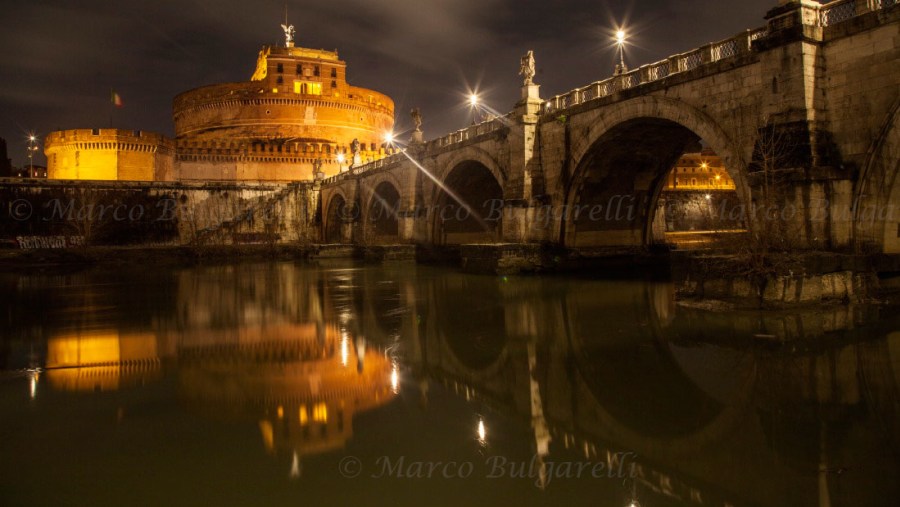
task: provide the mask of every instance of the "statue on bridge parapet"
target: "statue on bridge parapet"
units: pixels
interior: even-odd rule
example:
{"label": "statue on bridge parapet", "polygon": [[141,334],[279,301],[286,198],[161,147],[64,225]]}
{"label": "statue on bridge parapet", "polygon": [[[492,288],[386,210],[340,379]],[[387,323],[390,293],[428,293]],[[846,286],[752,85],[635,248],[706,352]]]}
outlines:
{"label": "statue on bridge parapet", "polygon": [[313,163],[313,175],[316,180],[320,180],[324,179],[325,173],[321,170],[323,163],[321,159],[316,159]]}
{"label": "statue on bridge parapet", "polygon": [[354,138],[350,145],[352,157],[351,168],[359,166],[362,163],[360,151],[361,151],[361,147],[360,143],[358,139]]}
{"label": "statue on bridge parapet", "polygon": [[421,132],[422,119],[419,107],[417,107],[411,110],[410,114],[415,126],[415,131]]}
{"label": "statue on bridge parapet", "polygon": [[522,92],[522,98],[524,102],[530,99],[540,100],[539,93],[539,85],[534,83],[534,78],[536,74],[535,61],[533,50],[529,50],[525,55],[521,57],[520,68],[519,75],[524,77]]}
{"label": "statue on bridge parapet", "polygon": [[424,138],[422,130],[421,131],[422,119],[419,107],[417,107],[411,110],[410,113],[411,118],[415,126],[415,129],[412,134],[410,139],[409,144],[424,144]]}
{"label": "statue on bridge parapet", "polygon": [[529,86],[534,84],[533,79],[536,73],[535,66],[535,61],[533,51],[529,50],[521,59],[521,62],[519,75],[524,77],[524,85]]}

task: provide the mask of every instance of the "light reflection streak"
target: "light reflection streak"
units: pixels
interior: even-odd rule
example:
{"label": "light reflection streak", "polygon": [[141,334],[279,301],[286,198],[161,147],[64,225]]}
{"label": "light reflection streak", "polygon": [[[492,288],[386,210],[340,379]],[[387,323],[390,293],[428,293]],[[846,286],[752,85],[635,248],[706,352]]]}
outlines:
{"label": "light reflection streak", "polygon": [[490,231],[491,229],[484,221],[481,216],[477,213],[459,196],[417,161],[406,152],[406,150],[401,150],[401,153],[408,159],[421,171],[449,196],[465,209],[466,209],[470,216],[476,219],[477,221],[486,232]]}
{"label": "light reflection streak", "polygon": [[35,399],[37,394],[37,390],[40,373],[40,368],[34,368],[28,370],[29,381],[30,387],[30,399]]}
{"label": "light reflection streak", "polygon": [[396,361],[392,362],[392,367],[390,379],[392,391],[396,395],[399,391],[399,367]]}
{"label": "light reflection streak", "polygon": [[340,345],[341,361],[342,366],[347,366],[349,361],[349,338],[346,331],[341,331],[341,341]]}

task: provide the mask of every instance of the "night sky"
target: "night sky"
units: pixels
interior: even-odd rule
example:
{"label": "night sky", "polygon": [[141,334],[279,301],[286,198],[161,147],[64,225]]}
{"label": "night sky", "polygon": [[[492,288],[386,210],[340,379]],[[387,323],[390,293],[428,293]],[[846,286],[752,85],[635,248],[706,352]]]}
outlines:
{"label": "night sky", "polygon": [[[764,13],[778,3],[771,0],[332,0],[313,2],[287,1],[289,21],[297,27],[297,46],[337,50],[347,63],[349,83],[385,92],[395,100],[398,133],[410,128],[409,109],[420,106],[427,140],[467,125],[471,120],[466,100],[469,89],[476,89],[488,106],[507,113],[519,98],[519,57],[531,48],[535,51],[538,83],[545,98],[610,76],[616,59],[612,38],[617,24],[625,24],[630,38],[625,60],[631,68],[731,36],[747,28],[764,26]],[[284,42],[280,27],[284,14],[284,0],[159,0],[3,1],[0,11],[0,137],[7,139],[14,166],[25,163],[26,132],[35,131],[40,138],[56,129],[110,127],[150,130],[172,135],[171,102],[177,93],[208,84],[249,80],[260,46]],[[122,95],[124,107],[116,110],[110,105],[110,89]]]}

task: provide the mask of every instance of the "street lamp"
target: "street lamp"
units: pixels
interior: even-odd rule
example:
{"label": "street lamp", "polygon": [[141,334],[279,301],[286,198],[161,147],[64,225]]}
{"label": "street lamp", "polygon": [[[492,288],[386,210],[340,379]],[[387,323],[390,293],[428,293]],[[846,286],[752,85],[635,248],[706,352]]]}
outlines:
{"label": "street lamp", "polygon": [[616,32],[616,41],[619,53],[620,58],[620,62],[616,68],[615,73],[617,75],[627,72],[627,68],[624,61],[624,47],[626,40],[626,33],[621,29]]}
{"label": "street lamp", "polygon": [[472,112],[472,125],[476,125],[476,117],[477,109],[479,102],[479,98],[476,93],[472,93],[469,97],[469,101]]}
{"label": "street lamp", "polygon": [[345,155],[342,152],[337,154],[336,159],[337,162],[339,166],[339,172],[343,172],[343,165],[346,159]]}
{"label": "street lamp", "polygon": [[27,147],[29,162],[29,177],[34,177],[33,160],[34,155],[38,148],[37,138],[35,134],[31,133],[28,137],[28,147]]}

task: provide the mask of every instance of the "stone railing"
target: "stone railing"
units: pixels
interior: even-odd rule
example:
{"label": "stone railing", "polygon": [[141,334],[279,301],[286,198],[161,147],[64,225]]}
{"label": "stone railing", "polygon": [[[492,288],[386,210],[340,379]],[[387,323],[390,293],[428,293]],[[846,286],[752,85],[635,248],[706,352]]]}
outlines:
{"label": "stone railing", "polygon": [[430,149],[439,148],[465,141],[486,134],[502,129],[504,125],[504,120],[508,117],[494,117],[479,123],[432,140],[426,143],[426,148]]}
{"label": "stone railing", "polygon": [[394,153],[384,158],[383,158],[357,166],[351,167],[348,172],[354,175],[369,171],[383,168],[399,162],[405,158],[400,151],[395,151]]}
{"label": "stone railing", "polygon": [[[631,71],[551,98],[545,103],[544,113],[549,114],[596,99],[611,95],[616,92],[663,79],[675,74],[692,70],[702,66],[733,58],[750,51],[752,42],[766,36],[770,29],[778,29],[780,19],[776,18],[771,22],[769,27],[750,30],[729,39],[707,45]],[[831,26],[863,14],[895,6],[900,0],[838,0],[814,8],[813,13],[818,12],[818,25],[824,27]]]}
{"label": "stone railing", "polygon": [[350,167],[348,170],[321,180],[324,185],[332,184],[342,180],[347,176],[356,175],[394,165],[405,159],[401,150],[397,149],[393,149],[390,155],[380,159],[357,166]]}
{"label": "stone railing", "polygon": [[819,7],[819,22],[820,26],[825,27],[831,26],[863,14],[894,6],[900,3],[900,0],[837,0]]}
{"label": "stone railing", "polygon": [[549,99],[544,105],[544,114],[556,112],[566,108],[611,95],[618,91],[636,87],[640,85],[664,79],[675,74],[692,70],[705,65],[736,57],[750,51],[752,42],[765,36],[767,32],[766,28],[753,29],[726,40],[709,44],[700,48],[650,64],[620,75],[609,78]]}

